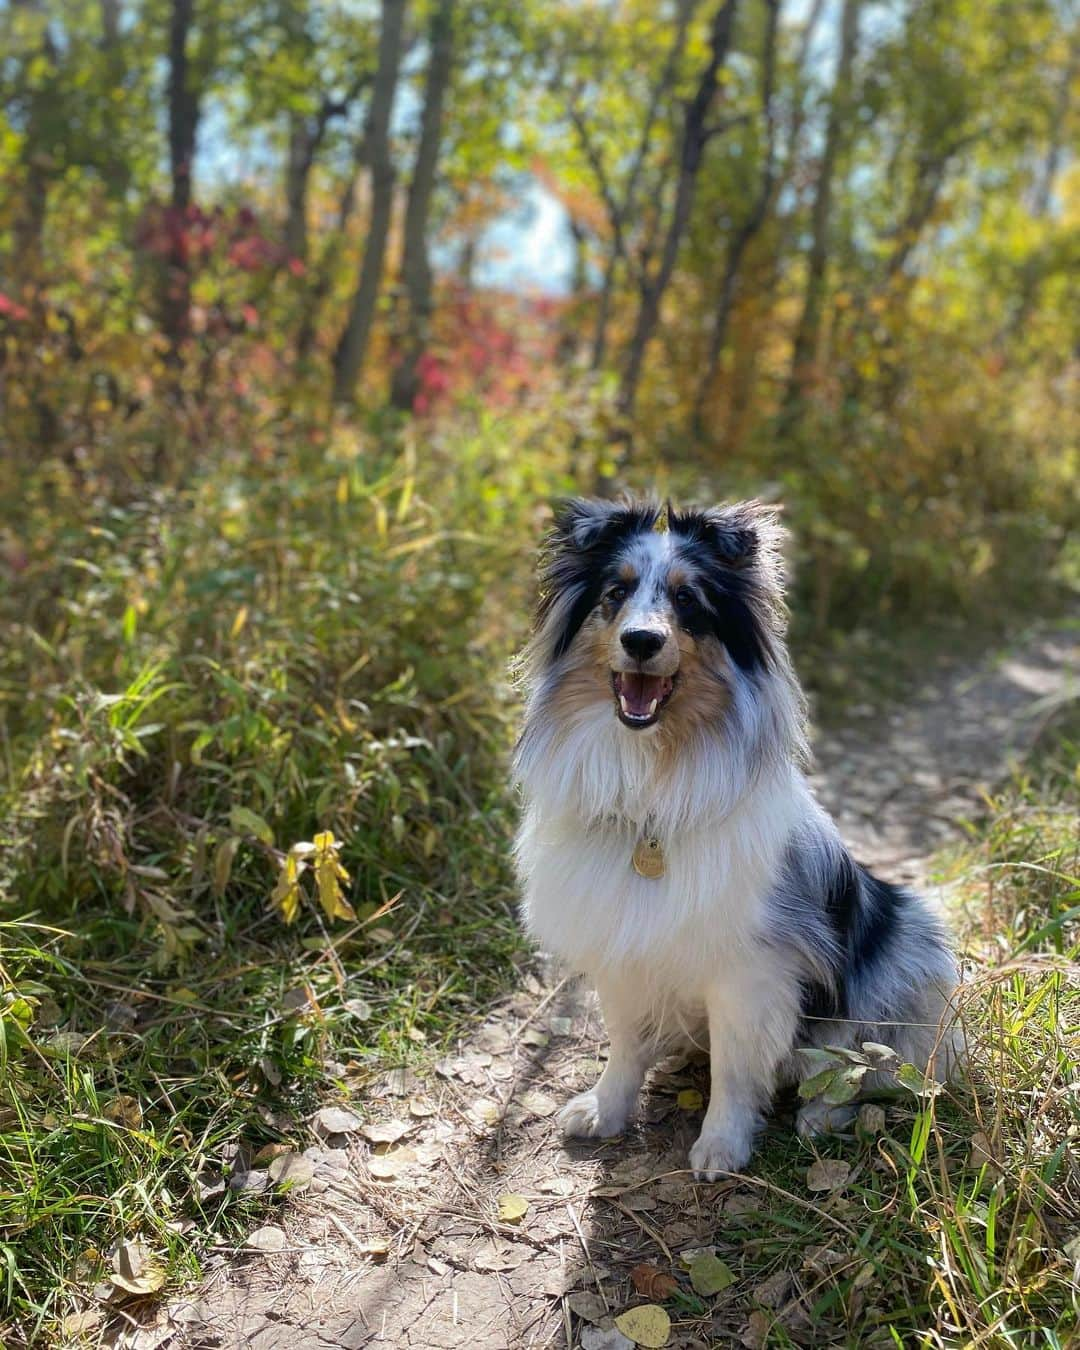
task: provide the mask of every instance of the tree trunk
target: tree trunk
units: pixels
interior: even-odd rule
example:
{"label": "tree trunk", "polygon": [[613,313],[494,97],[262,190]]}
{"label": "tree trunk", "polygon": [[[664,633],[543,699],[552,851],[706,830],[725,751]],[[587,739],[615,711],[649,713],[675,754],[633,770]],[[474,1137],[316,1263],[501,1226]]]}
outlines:
{"label": "tree trunk", "polygon": [[12,197],[15,206],[13,225],[13,257],[9,260],[10,272],[4,284],[33,305],[39,300],[44,280],[44,240],[48,209],[49,188],[56,169],[47,131],[53,82],[57,77],[58,52],[42,8],[35,0],[16,0],[13,8],[29,12],[42,19],[42,38],[40,50],[31,60],[43,60],[52,70],[52,79],[33,88],[28,100],[24,137],[20,157],[22,170]]}
{"label": "tree trunk", "polygon": [[284,241],[289,256],[306,262],[308,257],[307,203],[309,178],[314,159],[315,148],[308,115],[293,111],[289,117],[289,135],[286,168],[286,217]]}
{"label": "tree trunk", "polygon": [[[1080,62],[1080,41],[1074,33],[1068,60],[1061,71],[1047,151],[1041,164],[1031,206],[1031,217],[1038,222],[1044,220],[1049,213],[1055,181],[1060,170],[1068,128],[1071,92]],[[1002,340],[1009,341],[1025,326],[1036,305],[1042,280],[1042,261],[1036,253],[1025,262],[1021,274],[1018,301],[1002,333]]]}
{"label": "tree trunk", "polygon": [[332,119],[346,115],[366,82],[366,78],[358,78],[343,98],[336,100],[324,94],[318,111],[312,116],[298,112],[290,113],[285,189],[286,203],[285,245],[290,256],[306,262],[309,254],[309,241],[307,217],[308,193],[311,173]]}
{"label": "tree trunk", "polygon": [[591,346],[590,369],[598,372],[606,361],[608,331],[620,262],[628,262],[624,225],[634,217],[641,177],[663,101],[677,78],[691,19],[699,0],[679,0],[674,38],[663,68],[652,90],[621,202],[616,200],[599,149],[594,142],[584,118],[572,99],[569,111],[583,152],[593,171],[607,213],[612,235],[612,250],[605,265]]}
{"label": "tree trunk", "polygon": [[310,357],[315,345],[315,339],[322,307],[332,287],[333,278],[338,266],[347,229],[355,205],[356,189],[360,166],[359,152],[354,158],[353,167],[340,193],[335,227],[325,245],[318,263],[316,276],[304,289],[301,319],[298,328],[295,353],[295,364],[297,368],[303,367]]}
{"label": "tree trunk", "polygon": [[371,180],[371,213],[357,287],[351,303],[348,318],[334,355],[333,399],[335,403],[349,402],[353,398],[373,325],[381,286],[393,206],[395,170],[390,150],[389,132],[401,57],[406,0],[382,0],[378,60],[367,124],[366,144]]}
{"label": "tree trunk", "polygon": [[836,76],[826,125],[825,140],[812,211],[812,237],[803,307],[794,340],[790,372],[785,400],[785,412],[790,422],[808,385],[818,345],[829,252],[829,238],[834,178],[849,124],[852,76],[858,37],[860,0],[844,0],[840,29],[840,43]]}
{"label": "tree trunk", "polygon": [[730,318],[737,292],[743,260],[751,242],[764,224],[773,195],[776,178],[775,150],[776,136],[774,101],[777,34],[781,0],[766,0],[766,28],[762,61],[762,110],[765,127],[765,149],[760,184],[749,213],[729,242],[706,361],[698,387],[692,417],[692,432],[699,436],[703,433],[705,405],[714,386],[725,345]]}
{"label": "tree trunk", "polygon": [[617,411],[627,429],[632,422],[646,352],[656,330],[662,300],[673,274],[681,244],[690,220],[698,175],[706,146],[711,134],[706,120],[718,86],[718,77],[730,49],[738,0],[723,0],[712,22],[710,33],[710,56],[693,97],[686,107],[676,194],[658,268],[652,276],[643,275],[640,286],[639,310],[616,402]]}
{"label": "tree trunk", "polygon": [[192,199],[192,174],[200,110],[198,93],[194,90],[188,41],[195,19],[195,0],[171,0],[168,54],[168,136],[171,185],[170,220],[171,251],[166,261],[163,300],[163,327],[168,343],[168,361],[175,366],[181,362],[183,345],[190,332],[191,279],[184,240],[187,213]]}
{"label": "tree trunk", "polygon": [[431,18],[429,37],[430,50],[420,136],[405,215],[402,279],[407,305],[407,317],[401,344],[400,360],[392,379],[391,400],[393,406],[404,411],[411,410],[419,388],[419,361],[429,341],[433,298],[433,280],[428,247],[428,227],[442,133],[444,107],[451,77],[453,54],[454,0],[439,0]]}

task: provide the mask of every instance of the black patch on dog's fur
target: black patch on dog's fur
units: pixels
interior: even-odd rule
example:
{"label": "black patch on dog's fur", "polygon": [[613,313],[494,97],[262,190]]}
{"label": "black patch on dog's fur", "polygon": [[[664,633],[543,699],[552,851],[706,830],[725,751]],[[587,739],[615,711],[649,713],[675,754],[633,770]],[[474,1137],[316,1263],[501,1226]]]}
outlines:
{"label": "black patch on dog's fur", "polygon": [[876,877],[864,866],[855,862],[845,850],[822,899],[824,910],[842,953],[842,964],[832,985],[817,984],[805,987],[802,1008],[803,1018],[842,1018],[847,1016],[846,981],[856,973],[864,973],[884,951],[896,929],[897,918],[906,897],[901,889]]}
{"label": "black patch on dog's fur", "polygon": [[852,928],[850,953],[852,964],[863,967],[869,966],[885,948],[896,928],[897,916],[904,903],[905,897],[901,889],[872,875],[865,867],[857,865],[861,878],[862,903]]}
{"label": "black patch on dog's fur", "polygon": [[725,510],[670,512],[669,527],[685,544],[687,553],[701,571],[700,584],[709,608],[690,617],[683,627],[695,637],[711,634],[722,642],[737,665],[747,673],[769,665],[771,654],[770,633],[765,605],[752,565],[760,544],[750,511],[738,507]]}
{"label": "black patch on dog's fur", "polygon": [[552,659],[557,660],[567,651],[588,616],[597,605],[610,577],[610,567],[617,552],[632,536],[652,530],[660,510],[652,504],[623,507],[571,500],[556,511],[554,527],[547,542],[546,557],[542,566],[540,594],[537,612],[537,626],[542,625],[559,595],[573,595],[569,613],[552,649]]}

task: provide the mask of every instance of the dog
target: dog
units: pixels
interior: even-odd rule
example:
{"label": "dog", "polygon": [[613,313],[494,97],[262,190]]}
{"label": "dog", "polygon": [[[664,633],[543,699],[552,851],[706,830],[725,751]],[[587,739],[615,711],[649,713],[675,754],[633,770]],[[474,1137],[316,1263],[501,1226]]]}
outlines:
{"label": "dog", "polygon": [[[559,1119],[571,1136],[611,1137],[627,1127],[651,1063],[685,1042],[709,1048],[711,1098],[689,1162],[700,1180],[745,1168],[777,1087],[807,1079],[816,1067],[798,1048],[888,1043],[903,1060],[944,1077],[956,1056],[946,1016],[959,975],[944,927],[923,899],[876,877],[852,858],[806,782],[805,702],[787,651],[782,541],[777,509],[752,501],[701,510],[579,499],[560,507],[545,550],[534,633],[520,661],[526,711],[513,765],[524,803],[515,848],[525,926],[538,944],[597,989],[611,1049],[596,1086],[568,1101]],[[802,1136],[844,1127],[857,1108],[818,1100],[802,1105],[796,1124]]]}

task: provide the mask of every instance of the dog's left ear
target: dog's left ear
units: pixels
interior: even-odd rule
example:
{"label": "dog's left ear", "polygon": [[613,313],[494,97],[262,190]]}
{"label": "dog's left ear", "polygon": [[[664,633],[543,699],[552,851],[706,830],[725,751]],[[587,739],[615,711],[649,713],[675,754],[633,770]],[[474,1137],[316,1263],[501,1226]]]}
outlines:
{"label": "dog's left ear", "polygon": [[783,508],[759,501],[746,501],[727,506],[716,506],[705,513],[705,538],[725,567],[742,568],[757,562],[766,555],[776,555],[783,543],[784,530],[779,518]]}
{"label": "dog's left ear", "polygon": [[703,514],[703,538],[725,566],[738,570],[751,565],[765,555],[774,555],[780,551],[784,533],[780,520],[781,507],[756,500],[750,500],[726,506],[713,508]]}
{"label": "dog's left ear", "polygon": [[598,499],[582,498],[571,498],[560,502],[555,511],[551,541],[554,545],[585,553],[602,541],[606,535],[619,525],[627,513],[625,505]]}

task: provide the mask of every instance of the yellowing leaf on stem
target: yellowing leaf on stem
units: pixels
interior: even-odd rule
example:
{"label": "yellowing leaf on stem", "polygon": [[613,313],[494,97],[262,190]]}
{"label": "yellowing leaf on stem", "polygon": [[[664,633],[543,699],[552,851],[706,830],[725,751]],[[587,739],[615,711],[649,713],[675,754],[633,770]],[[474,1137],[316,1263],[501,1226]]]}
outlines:
{"label": "yellowing leaf on stem", "polygon": [[250,834],[268,846],[272,846],[274,841],[272,828],[264,818],[254,811],[242,805],[234,805],[230,811],[230,826],[236,834]]}
{"label": "yellowing leaf on stem", "polygon": [[355,912],[342,892],[340,881],[349,881],[349,875],[338,860],[337,851],[339,846],[331,831],[322,831],[313,838],[314,852],[313,863],[319,900],[328,918],[332,920],[339,918],[348,920],[355,919]]}
{"label": "yellowing leaf on stem", "polygon": [[219,846],[215,853],[212,870],[213,888],[216,895],[221,898],[228,885],[235,856],[241,842],[240,838],[234,836],[227,839]]}
{"label": "yellowing leaf on stem", "polygon": [[290,852],[283,861],[277,882],[271,895],[271,901],[279,908],[284,922],[289,925],[294,921],[299,910],[301,891],[299,881],[304,865],[300,863],[294,853]]}

